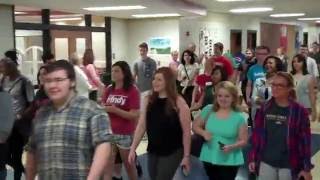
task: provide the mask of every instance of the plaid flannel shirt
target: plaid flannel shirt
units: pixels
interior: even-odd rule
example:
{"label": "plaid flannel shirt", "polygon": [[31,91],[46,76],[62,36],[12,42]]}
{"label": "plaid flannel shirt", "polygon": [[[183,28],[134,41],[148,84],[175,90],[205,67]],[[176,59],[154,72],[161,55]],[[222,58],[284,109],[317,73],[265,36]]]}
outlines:
{"label": "plaid flannel shirt", "polygon": [[[58,179],[79,180],[87,178],[93,158],[95,147],[101,143],[107,142],[112,139],[111,130],[108,116],[104,109],[94,102],[82,97],[77,96],[72,98],[64,107],[58,110],[54,108],[51,103],[41,108],[34,119],[34,130],[26,150],[35,154],[36,158],[38,178],[47,180],[54,179]],[[108,157],[100,157],[104,159]]]}
{"label": "plaid flannel shirt", "polygon": [[[291,167],[291,172],[293,177],[296,178],[300,171],[309,171],[314,167],[311,163],[311,135],[310,124],[307,110],[301,105],[294,101],[290,101],[289,107],[288,126],[287,142],[289,153],[289,159]],[[252,148],[249,154],[249,162],[255,162],[256,164],[257,172],[259,172],[259,166],[266,141],[267,133],[266,129],[265,116],[266,110],[273,104],[274,100],[273,98],[266,102],[258,111],[255,117],[254,122],[255,126],[252,133]]]}

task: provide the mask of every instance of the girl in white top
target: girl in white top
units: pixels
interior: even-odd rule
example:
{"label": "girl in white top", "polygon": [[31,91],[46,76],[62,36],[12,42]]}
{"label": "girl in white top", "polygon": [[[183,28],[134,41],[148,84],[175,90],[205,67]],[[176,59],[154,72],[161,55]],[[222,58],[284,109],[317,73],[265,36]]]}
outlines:
{"label": "girl in white top", "polygon": [[199,74],[199,67],[197,63],[195,63],[195,60],[193,54],[190,50],[185,50],[182,54],[181,59],[181,63],[178,67],[178,74],[177,78],[180,82],[182,89],[180,93],[182,94],[188,105],[190,107],[192,99],[192,94],[194,86],[193,82],[194,82],[195,77]]}
{"label": "girl in white top", "polygon": [[315,77],[310,74],[309,73],[307,69],[307,64],[305,56],[301,55],[302,54],[297,54],[297,55],[293,57],[292,64],[292,69],[291,73],[293,76],[295,84],[295,88],[297,96],[297,101],[301,104],[306,108],[308,109],[312,116],[311,120],[315,122],[317,112],[316,107],[316,93],[314,87],[316,86],[316,82]]}
{"label": "girl in white top", "polygon": [[252,104],[251,117],[255,117],[256,112],[264,102],[272,98],[271,84],[274,76],[276,72],[285,70],[282,62],[279,57],[273,56],[268,56],[265,60],[263,64],[263,66],[266,72],[266,76],[262,78],[258,78],[255,82],[253,87],[252,96]]}
{"label": "girl in white top", "polygon": [[80,96],[87,97],[88,99],[89,93],[92,88],[91,84],[90,84],[87,76],[84,71],[80,68],[80,60],[77,54],[75,53],[71,55],[70,61],[72,65],[73,63],[76,75],[76,86],[77,94]]}

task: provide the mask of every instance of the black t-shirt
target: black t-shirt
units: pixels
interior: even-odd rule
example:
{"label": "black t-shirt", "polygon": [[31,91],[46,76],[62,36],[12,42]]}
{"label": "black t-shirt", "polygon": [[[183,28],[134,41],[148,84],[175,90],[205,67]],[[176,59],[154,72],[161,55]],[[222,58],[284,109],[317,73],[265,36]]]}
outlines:
{"label": "black t-shirt", "polygon": [[170,113],[166,113],[167,98],[157,98],[150,106],[147,111],[146,118],[146,127],[148,139],[148,143],[147,152],[165,156],[170,154],[183,147],[182,138],[182,130],[178,114],[176,110],[172,109]]}
{"label": "black t-shirt", "polygon": [[281,168],[290,168],[289,159],[289,155],[287,142],[288,124],[289,107],[280,107],[274,102],[270,107],[270,108],[266,110],[265,120],[267,133],[266,138],[266,144],[262,156],[262,161],[274,167]]}

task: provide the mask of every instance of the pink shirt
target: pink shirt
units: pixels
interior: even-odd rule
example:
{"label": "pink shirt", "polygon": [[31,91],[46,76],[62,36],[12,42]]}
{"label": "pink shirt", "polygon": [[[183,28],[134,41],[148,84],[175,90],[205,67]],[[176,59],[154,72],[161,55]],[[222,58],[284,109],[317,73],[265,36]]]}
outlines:
{"label": "pink shirt", "polygon": [[[114,89],[110,86],[106,87],[102,99],[102,104],[109,105],[113,105],[125,111],[129,111],[133,109],[139,109],[140,107],[140,97],[138,89],[135,85],[131,87],[130,87],[128,91],[126,91],[123,89]],[[136,123],[134,120],[125,119],[113,113],[108,113],[109,116],[111,121],[111,127],[114,134],[128,135],[132,135],[133,134],[135,129]]]}
{"label": "pink shirt", "polygon": [[86,74],[88,78],[90,85],[92,85],[93,88],[98,88],[102,83],[96,71],[96,69],[94,65],[93,64],[89,64],[84,67],[84,71]]}

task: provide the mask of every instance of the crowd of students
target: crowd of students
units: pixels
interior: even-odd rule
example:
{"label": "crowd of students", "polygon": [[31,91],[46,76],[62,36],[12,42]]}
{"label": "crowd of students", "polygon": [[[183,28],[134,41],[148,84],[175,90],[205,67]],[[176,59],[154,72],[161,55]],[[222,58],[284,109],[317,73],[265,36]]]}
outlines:
{"label": "crowd of students", "polygon": [[[223,55],[223,43],[214,43],[214,56],[195,55],[195,45],[191,43],[178,60],[179,52],[173,51],[169,67],[157,67],[156,61],[148,56],[148,44],[142,43],[139,47],[140,58],[134,62],[132,70],[126,61],[118,61],[113,64],[111,70],[112,84],[103,84],[94,66],[94,56],[92,50],[85,50],[82,64],[76,54],[69,60],[55,60],[52,54],[43,55],[44,64],[38,71],[38,89],[35,96],[32,83],[19,72],[16,54],[10,51],[14,56],[3,58],[0,62],[1,86],[1,99],[12,99],[0,106],[7,112],[0,136],[1,153],[8,156],[1,156],[0,179],[5,179],[6,163],[14,168],[14,179],[20,179],[24,171],[27,180],[40,179],[121,179],[121,163],[125,168],[130,180],[134,180],[141,176],[141,172],[135,151],[145,134],[148,140],[148,173],[152,180],[171,180],[179,166],[186,176],[191,170],[191,147],[196,144],[191,137],[198,134],[203,140],[198,158],[203,164],[209,179],[234,180],[240,166],[244,165],[245,159],[249,159],[249,170],[259,176],[260,180],[311,179],[311,134],[309,116],[312,122],[317,120],[316,101],[316,91],[319,74],[316,61],[310,57],[305,46],[301,46],[300,53],[292,58],[291,66],[281,47],[278,51],[278,55],[271,55],[269,47],[263,46],[246,50],[244,58],[236,68],[228,56]],[[250,140],[252,146],[248,157],[244,157],[242,150]],[[25,167],[20,163],[24,146],[27,153],[27,162]],[[249,114],[249,119],[244,119],[243,110]],[[247,135],[250,129],[253,136]],[[14,116],[8,114],[14,111]]]}

